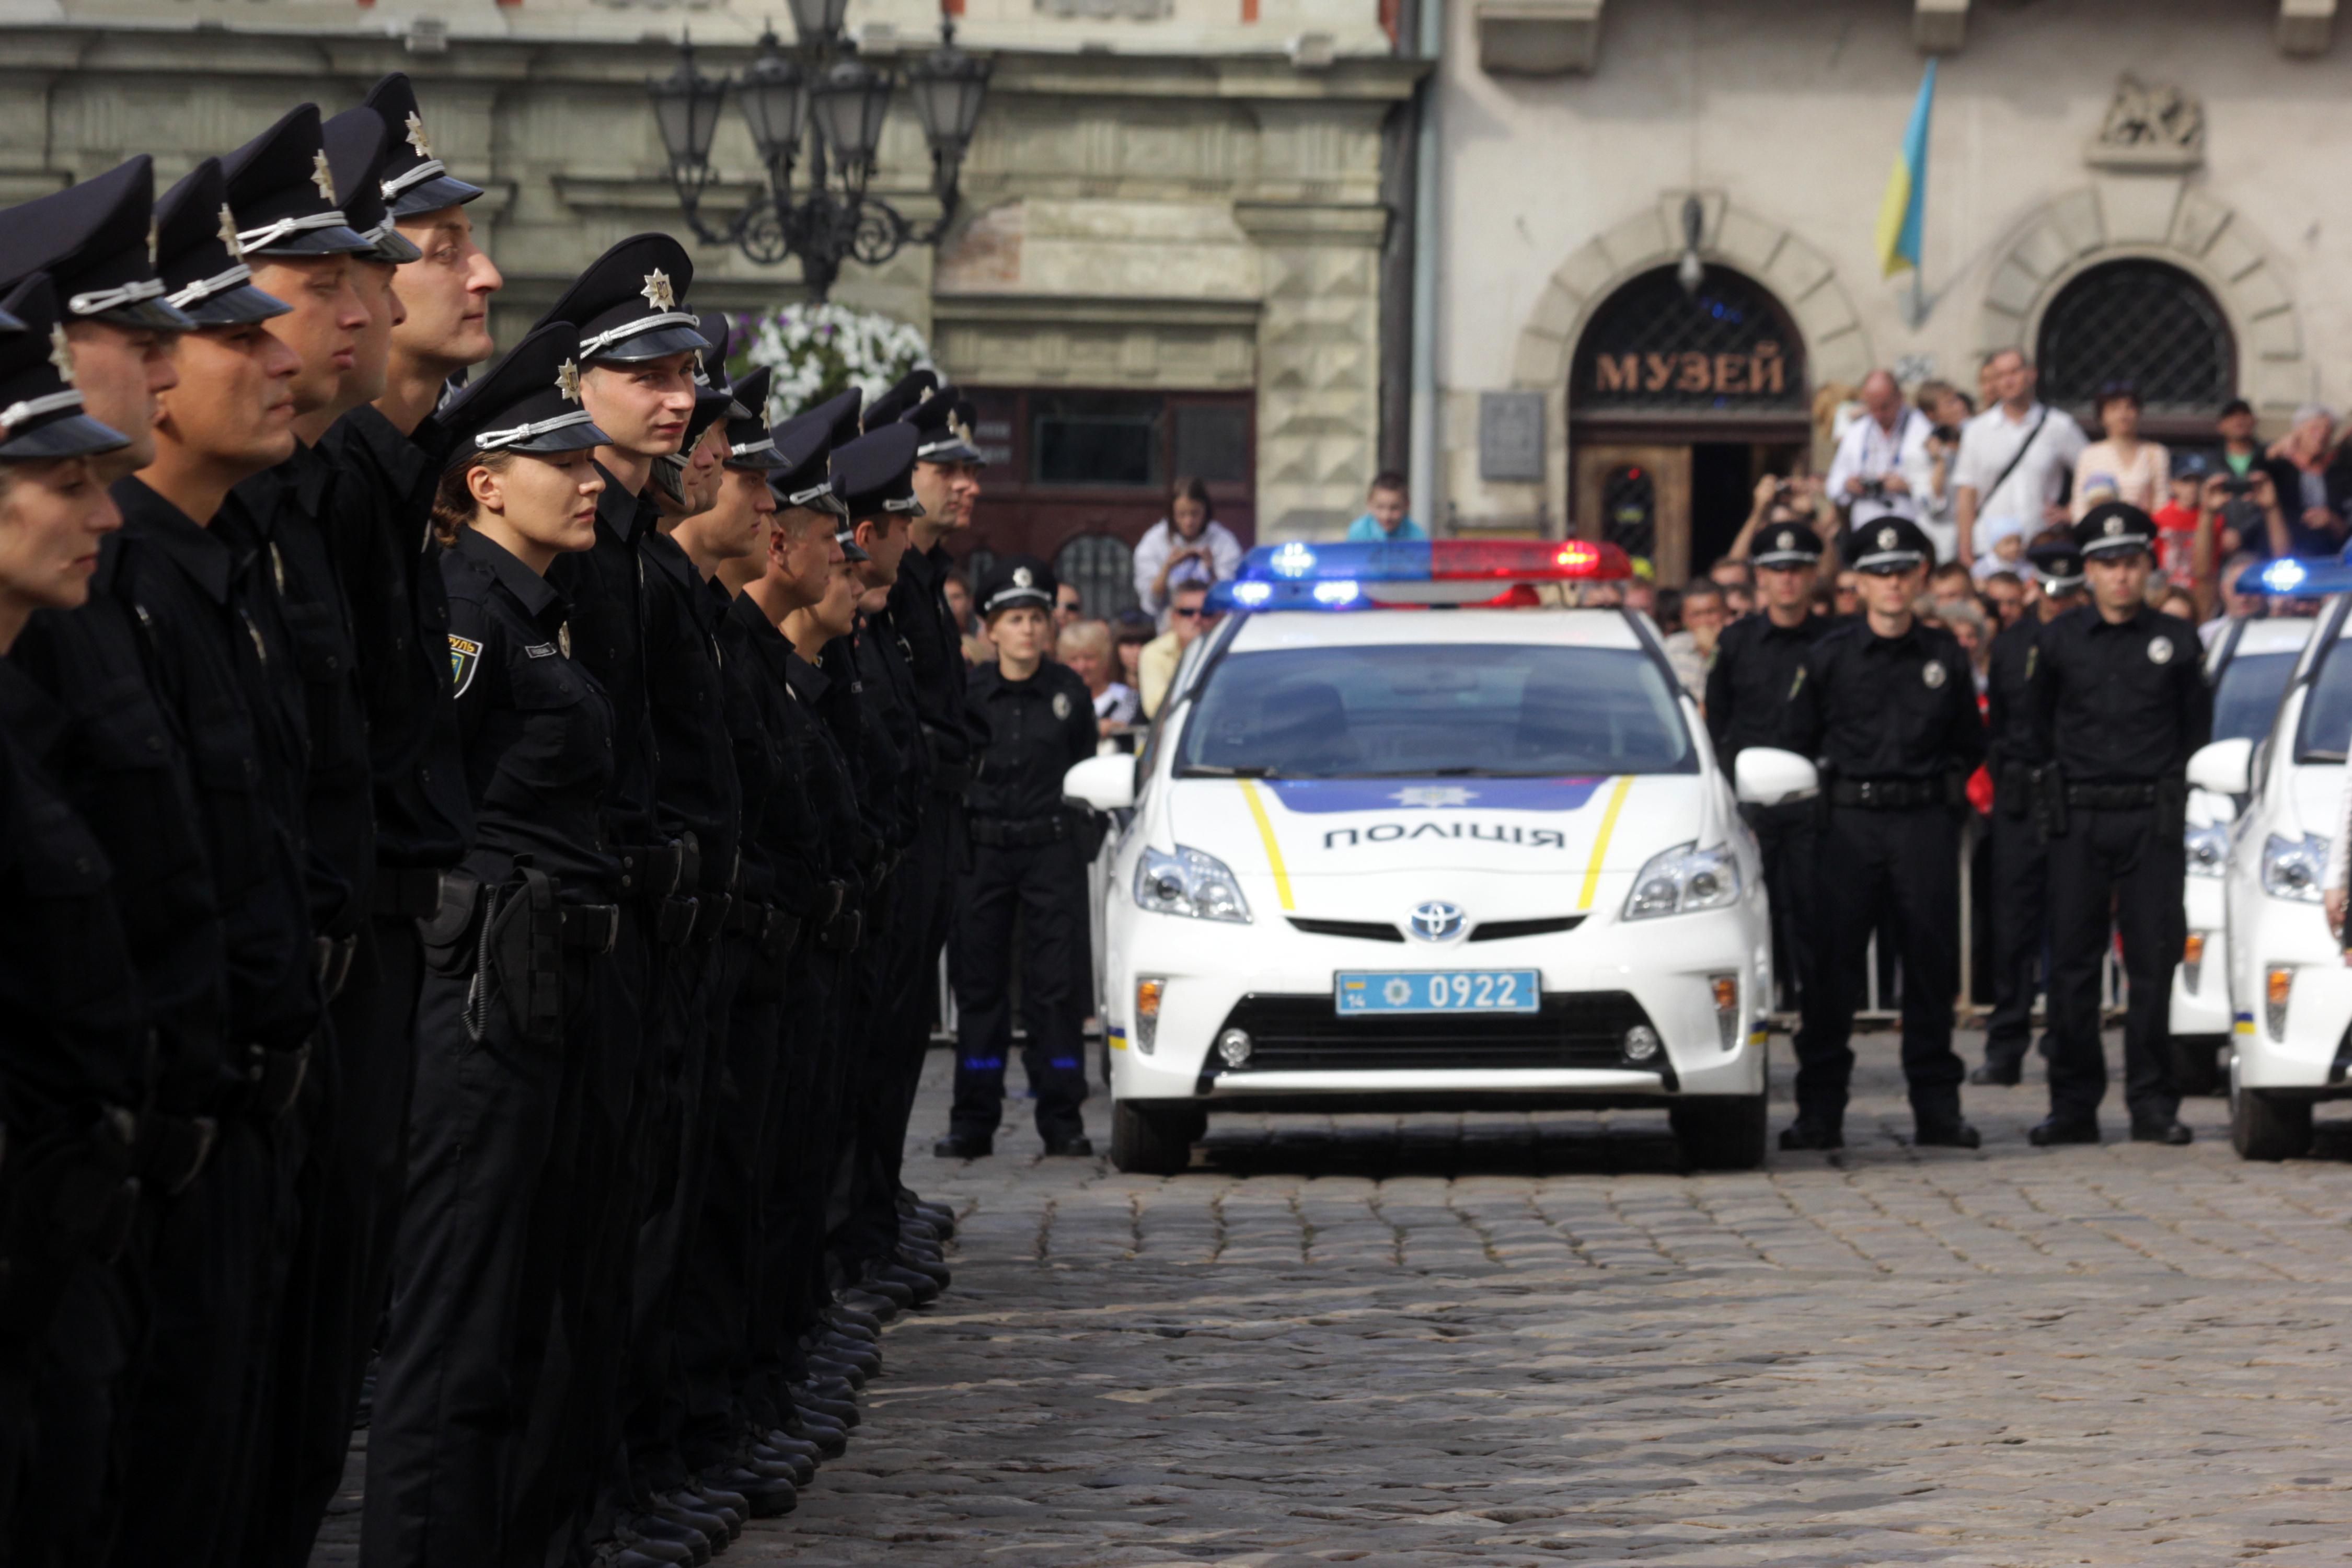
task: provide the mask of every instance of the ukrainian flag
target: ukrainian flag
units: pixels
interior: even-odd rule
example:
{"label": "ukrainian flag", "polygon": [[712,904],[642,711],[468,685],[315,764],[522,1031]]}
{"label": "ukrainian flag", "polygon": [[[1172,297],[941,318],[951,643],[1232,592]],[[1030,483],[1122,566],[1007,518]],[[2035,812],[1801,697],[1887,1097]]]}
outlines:
{"label": "ukrainian flag", "polygon": [[1927,163],[1927,136],[1937,74],[1937,60],[1928,60],[1903,144],[1889,178],[1877,224],[1876,238],[1884,276],[1920,268]]}

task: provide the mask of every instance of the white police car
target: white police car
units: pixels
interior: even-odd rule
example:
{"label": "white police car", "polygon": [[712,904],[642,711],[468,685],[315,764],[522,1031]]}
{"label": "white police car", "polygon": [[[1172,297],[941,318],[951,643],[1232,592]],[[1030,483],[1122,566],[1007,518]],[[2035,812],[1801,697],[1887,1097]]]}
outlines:
{"label": "white police car", "polygon": [[[2187,803],[2185,907],[2187,937],[2181,962],[2176,969],[2168,1013],[2179,1088],[2187,1094],[2213,1094],[2222,1086],[2231,1019],[2224,889],[2231,828],[2242,805],[2236,796],[2192,788]],[[2314,630],[2314,619],[2302,616],[2239,621],[2215,639],[2204,660],[2207,678],[2214,689],[2212,738],[2215,742],[2240,739],[2257,743],[2269,733],[2285,689]]]}
{"label": "white police car", "polygon": [[[1535,583],[1623,574],[1622,552],[1588,543],[1444,542],[1262,548],[1212,602],[1234,613],[1195,647],[1141,758],[1099,757],[1071,770],[1067,792],[1102,809],[1135,807],[1114,853],[1104,968],[1113,1099],[1112,1159],[1123,1171],[1181,1171],[1211,1110],[1365,1110],[1662,1107],[1692,1164],[1748,1168],[1765,1156],[1766,1041],[1758,1019],[1771,994],[1769,923],[1758,858],[1695,707],[1678,689],[1647,621],[1614,609],[1535,609]],[[1761,799],[1812,787],[1809,763],[1765,751],[1741,767]]]}
{"label": "white police car", "polygon": [[2224,890],[2229,984],[2233,1011],[2229,1072],[2232,1145],[2245,1158],[2273,1160],[2299,1155],[2309,1148],[2315,1103],[2352,1095],[2352,973],[2325,919],[2322,890],[2352,726],[2352,646],[2347,643],[2352,567],[2274,562],[2263,573],[2272,591],[2309,595],[2330,592],[2265,737],[2218,739],[2189,759],[2189,784],[2218,795],[2252,797],[2231,827]]}

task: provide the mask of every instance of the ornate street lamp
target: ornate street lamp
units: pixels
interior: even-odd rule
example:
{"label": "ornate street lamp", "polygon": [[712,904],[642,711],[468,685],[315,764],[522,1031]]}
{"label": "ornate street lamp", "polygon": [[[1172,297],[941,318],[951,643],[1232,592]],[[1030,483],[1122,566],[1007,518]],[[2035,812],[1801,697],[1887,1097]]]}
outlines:
{"label": "ornate street lamp", "polygon": [[[975,129],[992,64],[955,47],[952,23],[943,24],[941,46],[907,67],[908,84],[933,159],[932,190],[942,206],[937,222],[919,228],[882,199],[867,194],[896,79],[889,69],[859,58],[841,30],[847,0],[790,0],[802,47],[789,57],[772,29],[761,35],[759,56],[740,79],[706,77],[695,68],[690,42],[681,42],[679,65],[668,78],[646,80],[682,212],[692,232],[706,244],[733,244],[753,261],[771,266],[797,256],[811,290],[822,300],[848,258],[873,267],[887,262],[907,244],[936,245],[957,211],[961,166]],[[700,214],[700,200],[720,179],[709,160],[721,110],[730,91],[739,104],[764,167],[767,188],[719,228]],[[805,154],[806,191],[795,193],[793,175]]]}

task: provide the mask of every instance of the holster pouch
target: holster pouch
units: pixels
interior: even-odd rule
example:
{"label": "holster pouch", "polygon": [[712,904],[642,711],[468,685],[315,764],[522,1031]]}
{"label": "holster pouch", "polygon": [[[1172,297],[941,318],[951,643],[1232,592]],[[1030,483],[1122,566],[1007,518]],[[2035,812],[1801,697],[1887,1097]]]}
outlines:
{"label": "holster pouch", "polygon": [[2065,781],[2060,769],[2054,763],[2034,770],[2032,777],[2035,816],[2043,844],[2067,835],[2068,822]]}
{"label": "holster pouch", "polygon": [[468,1032],[478,1043],[487,1032],[487,1009],[493,997],[503,1004],[523,1046],[550,1050],[561,1045],[563,1036],[562,917],[554,879],[529,864],[529,857],[517,857],[513,881],[491,889],[482,926],[480,962],[467,1010]]}
{"label": "holster pouch", "polygon": [[168,1196],[176,1196],[190,1185],[207,1163],[217,1138],[218,1121],[211,1116],[184,1117],[151,1112],[142,1121],[138,1146],[138,1169],[142,1184]]}
{"label": "holster pouch", "polygon": [[2032,813],[2033,770],[2021,762],[2011,761],[2003,763],[1995,780],[1997,811],[2002,816],[2020,822],[2029,817]]}
{"label": "holster pouch", "polygon": [[666,945],[683,944],[691,938],[695,928],[698,900],[691,897],[670,897],[660,900],[654,907],[654,936],[657,942]]}
{"label": "holster pouch", "polygon": [[273,1048],[256,1044],[247,1046],[242,1069],[246,1082],[245,1108],[259,1120],[273,1121],[294,1106],[307,1074],[311,1047],[307,1041],[291,1048]]}
{"label": "holster pouch", "polygon": [[1097,858],[1111,827],[1111,819],[1108,815],[1083,807],[1071,807],[1071,811],[1082,860],[1090,864]]}
{"label": "holster pouch", "polygon": [[331,1003],[341,993],[348,978],[357,944],[356,935],[335,936],[320,935],[313,938],[315,968],[323,998]]}
{"label": "holster pouch", "polygon": [[35,1138],[13,1141],[5,1158],[7,1194],[5,1241],[0,1249],[6,1260],[4,1289],[0,1289],[0,1331],[24,1337],[45,1330],[56,1309],[68,1274],[61,1265],[86,1260],[105,1263],[120,1256],[131,1235],[141,1191],[137,1170],[138,1120],[128,1110],[109,1106],[85,1123],[60,1125]]}
{"label": "holster pouch", "polygon": [[482,910],[484,889],[478,879],[466,872],[454,870],[442,875],[438,905],[434,914],[418,921],[425,966],[432,973],[449,978],[463,974],[476,963],[478,949],[478,922]]}
{"label": "holster pouch", "polygon": [[2178,846],[2184,841],[2187,795],[2186,777],[2175,776],[2158,781],[2155,787],[2158,833],[2162,836],[2162,842]]}
{"label": "holster pouch", "polygon": [[858,946],[862,938],[863,909],[853,904],[837,911],[826,923],[820,936],[820,944],[825,951],[840,953],[853,952]]}

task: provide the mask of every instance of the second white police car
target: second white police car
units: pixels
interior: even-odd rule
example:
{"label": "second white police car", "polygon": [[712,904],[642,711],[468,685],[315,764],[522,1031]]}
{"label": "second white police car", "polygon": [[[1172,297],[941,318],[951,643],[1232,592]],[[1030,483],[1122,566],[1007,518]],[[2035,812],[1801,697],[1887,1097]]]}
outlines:
{"label": "second white police car", "polygon": [[[1625,574],[1625,558],[1611,545],[1441,541],[1435,543],[1262,547],[1212,601],[1229,615],[1192,649],[1141,757],[1100,757],[1071,770],[1070,795],[1134,816],[1114,850],[1104,967],[1113,1099],[1112,1159],[1123,1171],[1180,1171],[1212,1111],[1646,1107],[1664,1109],[1691,1164],[1746,1168],[1764,1158],[1770,930],[1757,854],[1699,721],[1644,618],[1612,609],[1542,609],[1536,585]],[[1811,766],[1782,752],[1742,764],[1760,799],[1811,787]]]}

